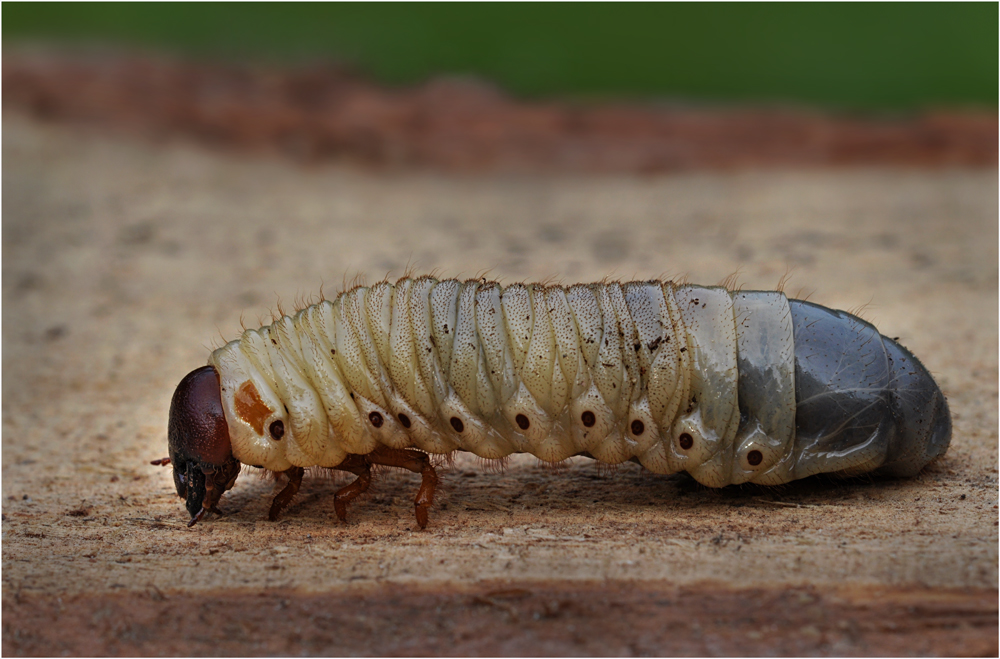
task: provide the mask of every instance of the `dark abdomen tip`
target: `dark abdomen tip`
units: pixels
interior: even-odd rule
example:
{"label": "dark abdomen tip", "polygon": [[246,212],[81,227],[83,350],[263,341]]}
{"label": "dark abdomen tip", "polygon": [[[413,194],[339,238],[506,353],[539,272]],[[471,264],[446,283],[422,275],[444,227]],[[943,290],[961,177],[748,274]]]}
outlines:
{"label": "dark abdomen tip", "polygon": [[952,428],[950,411],[943,392],[923,365],[908,350],[889,338],[882,337],[889,359],[891,372],[889,388],[891,393],[891,409],[896,421],[896,433],[890,442],[885,461],[876,473],[894,476],[913,476],[929,463],[946,452],[951,440]]}

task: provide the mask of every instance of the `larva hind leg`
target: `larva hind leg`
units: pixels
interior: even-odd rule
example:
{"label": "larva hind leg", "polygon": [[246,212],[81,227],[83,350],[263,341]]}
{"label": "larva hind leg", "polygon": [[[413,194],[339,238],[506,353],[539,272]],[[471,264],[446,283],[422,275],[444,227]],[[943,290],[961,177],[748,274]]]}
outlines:
{"label": "larva hind leg", "polygon": [[426,527],[428,520],[428,512],[432,503],[438,480],[434,469],[427,454],[411,449],[393,449],[380,446],[366,457],[369,463],[402,468],[422,475],[422,481],[415,500],[415,513],[418,525],[422,530]]}
{"label": "larva hind leg", "polygon": [[346,471],[357,476],[355,481],[337,491],[334,497],[334,506],[337,517],[342,521],[346,522],[348,504],[366,491],[371,484],[371,464],[365,456],[355,455],[349,455],[346,459],[334,469]]}
{"label": "larva hind leg", "polygon": [[274,497],[268,516],[270,521],[276,521],[282,509],[288,506],[300,488],[304,473],[304,468],[294,466],[283,472],[288,478],[288,482],[281,492]]}

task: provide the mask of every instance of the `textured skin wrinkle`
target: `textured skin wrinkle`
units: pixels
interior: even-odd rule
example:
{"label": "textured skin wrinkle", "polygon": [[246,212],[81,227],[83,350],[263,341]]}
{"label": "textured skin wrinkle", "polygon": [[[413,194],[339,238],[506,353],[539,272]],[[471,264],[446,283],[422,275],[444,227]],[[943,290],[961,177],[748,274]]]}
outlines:
{"label": "textured skin wrinkle", "polygon": [[[355,288],[242,336],[211,354],[210,363],[218,374],[222,409],[236,459],[277,471],[310,466],[336,466],[352,455],[367,455],[380,446],[437,453],[466,450],[490,460],[525,451],[552,463],[582,453],[612,464],[634,459],[656,473],[689,472],[701,483],[715,487],[744,482],[778,484],[817,473],[910,475],[946,451],[950,437],[950,418],[943,394],[915,357],[859,318],[772,292],[740,291],[649,281],[551,286],[419,278]],[[285,436],[277,442],[266,429],[281,420]],[[258,394],[252,407],[237,393],[249,386]]]}

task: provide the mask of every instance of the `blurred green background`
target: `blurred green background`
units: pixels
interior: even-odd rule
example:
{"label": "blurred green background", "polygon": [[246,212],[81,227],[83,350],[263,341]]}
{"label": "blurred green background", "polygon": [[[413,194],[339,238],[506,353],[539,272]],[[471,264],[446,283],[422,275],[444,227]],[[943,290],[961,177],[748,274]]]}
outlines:
{"label": "blurred green background", "polygon": [[194,56],[265,61],[337,60],[350,62],[376,79],[393,84],[415,83],[437,74],[473,75],[494,81],[516,95],[623,96],[703,101],[781,102],[858,109],[908,109],[932,106],[972,106],[996,108],[998,93],[998,5],[994,3],[790,4],[206,4],[3,3],[1,32],[8,47],[24,40],[81,43],[110,43]]}

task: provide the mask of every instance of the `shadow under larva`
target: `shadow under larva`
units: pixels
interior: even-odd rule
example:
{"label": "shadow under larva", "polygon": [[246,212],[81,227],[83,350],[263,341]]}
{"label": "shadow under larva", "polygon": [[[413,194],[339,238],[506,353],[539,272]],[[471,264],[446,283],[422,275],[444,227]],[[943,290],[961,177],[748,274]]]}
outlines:
{"label": "shadow under larva", "polygon": [[580,454],[611,465],[631,460],[660,475],[685,471],[704,485],[715,487],[750,482],[773,486],[816,474],[912,476],[947,450],[952,432],[947,401],[927,371],[911,353],[859,317],[769,291],[735,291],[652,280],[554,286],[410,277],[352,289],[244,334],[211,354],[208,364],[186,375],[172,397],[168,429],[169,457],[153,463],[173,466],[174,483],[195,523],[213,509],[245,464],[285,474],[288,483],[272,502],[269,517],[274,520],[297,493],[306,467],[318,466],[350,472],[357,478],[333,496],[336,514],[346,520],[347,505],[369,488],[373,465],[398,467],[422,474],[414,506],[418,525],[425,528],[438,479],[428,456],[466,450],[489,460],[525,452],[552,463]]}

